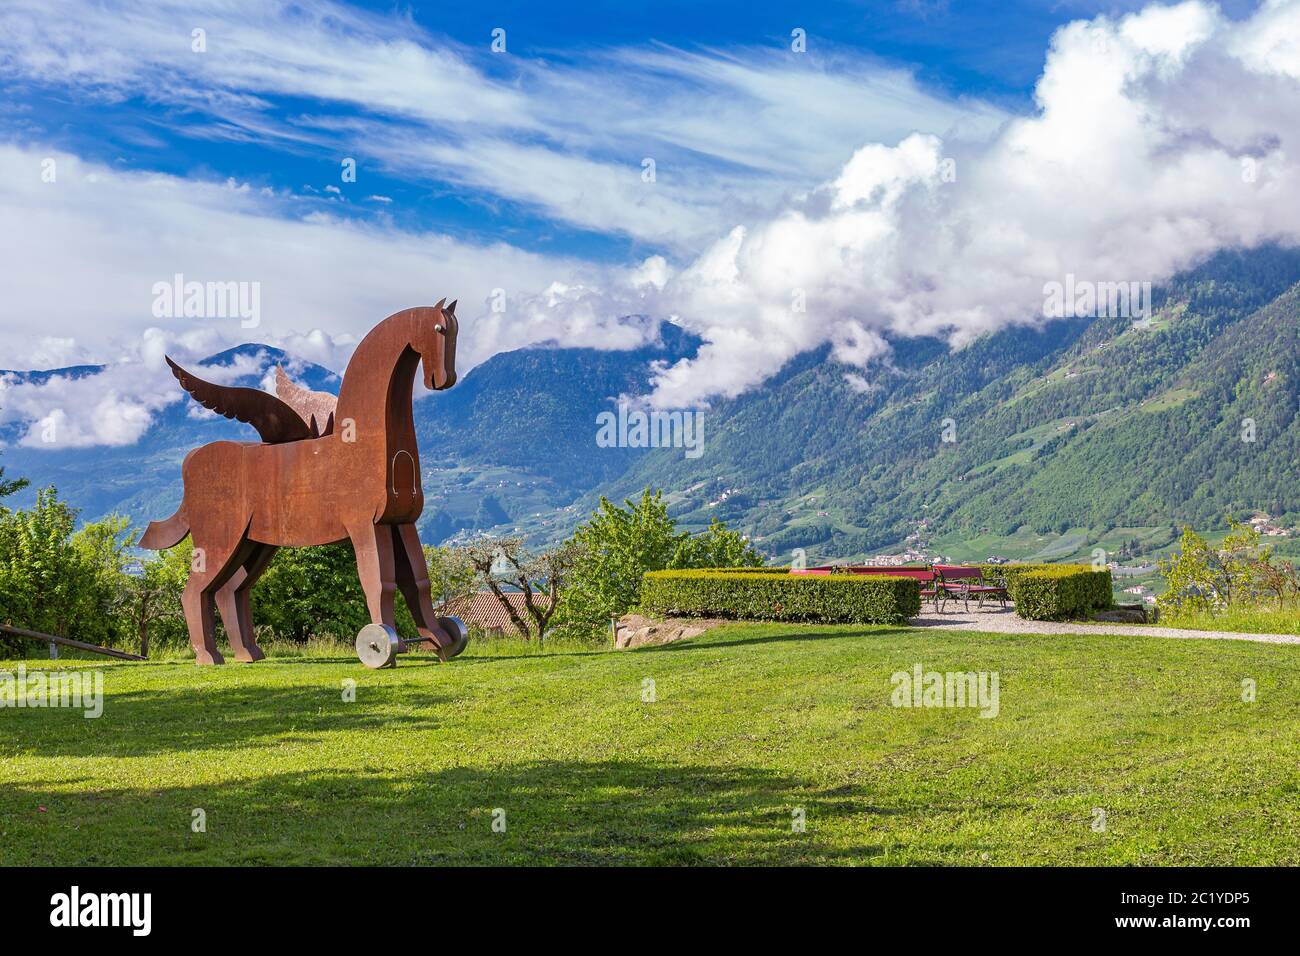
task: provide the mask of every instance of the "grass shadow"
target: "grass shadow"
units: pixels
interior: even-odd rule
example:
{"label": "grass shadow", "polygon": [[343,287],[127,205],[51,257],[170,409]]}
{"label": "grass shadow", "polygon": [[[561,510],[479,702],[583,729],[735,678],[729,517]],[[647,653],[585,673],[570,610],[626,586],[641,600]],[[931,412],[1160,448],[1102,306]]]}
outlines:
{"label": "grass shadow", "polygon": [[[874,816],[921,813],[924,809],[880,806],[861,788],[820,789],[810,781],[752,766],[680,765],[628,760],[543,760],[487,768],[462,766],[406,775],[377,770],[284,773],[222,784],[167,788],[139,787],[69,794],[66,781],[48,788],[29,782],[0,785],[0,807],[21,822],[18,841],[0,846],[0,865],[235,864],[497,865],[848,864],[870,862],[885,851],[876,841],[861,838],[849,844],[818,835],[851,817],[862,827]],[[194,834],[190,825],[195,807],[204,810],[207,832]]]}
{"label": "grass shadow", "polygon": [[[711,630],[702,635],[666,644],[649,645],[629,649],[636,652],[675,652],[762,644],[827,640],[831,639],[884,637],[893,634],[910,633],[912,629],[906,627],[880,626],[871,630],[853,631],[832,631],[786,632],[768,635],[728,637],[728,631],[724,629]],[[735,622],[741,625],[748,622]]]}
{"label": "grass shadow", "polygon": [[[442,722],[421,711],[447,702],[448,696],[429,693],[426,688],[401,685],[366,684],[351,702],[344,699],[342,683],[268,687],[264,685],[201,687],[190,685],[174,689],[111,692],[111,684],[106,679],[103,716],[87,720],[79,709],[7,709],[4,713],[5,726],[16,733],[0,737],[0,755],[10,759],[30,752],[46,757],[130,757],[161,753],[217,749],[277,747],[337,731],[372,726],[375,733],[436,731]],[[286,728],[296,735],[285,737]]]}

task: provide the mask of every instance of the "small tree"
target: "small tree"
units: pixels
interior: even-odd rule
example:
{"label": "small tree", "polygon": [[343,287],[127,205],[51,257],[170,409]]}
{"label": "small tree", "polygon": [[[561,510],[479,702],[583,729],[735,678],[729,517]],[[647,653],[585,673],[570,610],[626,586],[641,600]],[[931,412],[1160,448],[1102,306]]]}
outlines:
{"label": "small tree", "polygon": [[1218,595],[1215,568],[1216,556],[1206,541],[1188,527],[1184,527],[1179,550],[1158,562],[1160,572],[1166,581],[1166,590],[1158,599],[1158,605],[1162,613],[1176,616],[1180,613],[1210,609]]}
{"label": "small tree", "polygon": [[183,636],[187,631],[181,600],[192,560],[192,543],[188,540],[143,562],[140,575],[124,575],[118,601],[119,612],[138,641],[140,657],[148,657],[155,637],[162,635],[167,638]]}
{"label": "small tree", "polygon": [[429,575],[431,590],[435,602],[444,604],[454,600],[472,595],[477,588],[477,572],[465,548],[424,545],[423,548]]}
{"label": "small tree", "polygon": [[563,619],[590,630],[607,626],[609,619],[622,614],[639,603],[644,572],[675,568],[760,566],[763,557],[742,536],[715,519],[705,531],[693,536],[677,530],[660,493],[646,489],[638,503],[626,499],[621,509],[602,497],[597,511],[576,530],[573,540],[583,547],[584,559],[576,570],[564,600]]}
{"label": "small tree", "polygon": [[660,494],[646,489],[639,502],[625,501],[622,509],[603,497],[593,515],[575,531],[574,540],[584,548],[587,558],[576,571],[565,599],[565,619],[591,629],[607,626],[610,618],[623,613],[639,601],[642,576],[646,571],[667,569],[681,552],[689,535],[677,531]]}
{"label": "small tree", "polygon": [[1256,570],[1260,557],[1258,553],[1260,540],[1259,532],[1251,526],[1239,523],[1228,515],[1229,533],[1215,553],[1216,561],[1210,562],[1215,571],[1216,585],[1221,602],[1226,605],[1252,596],[1250,590],[1256,579]]}
{"label": "small tree", "polygon": [[1288,592],[1297,593],[1296,569],[1287,563],[1274,564],[1271,549],[1260,547],[1260,534],[1253,528],[1228,516],[1229,532],[1220,546],[1215,549],[1189,528],[1184,528],[1179,552],[1158,563],[1167,583],[1166,592],[1158,600],[1161,611],[1176,615],[1181,612],[1202,610],[1212,612],[1232,604],[1248,603],[1270,593],[1281,606]]}
{"label": "small tree", "polygon": [[757,567],[764,565],[764,557],[738,532],[727,528],[725,524],[714,518],[705,531],[686,538],[679,547],[670,565],[674,568],[726,568]]}
{"label": "small tree", "polygon": [[1266,549],[1254,564],[1252,571],[1256,586],[1260,592],[1269,594],[1276,602],[1278,609],[1282,608],[1288,596],[1295,597],[1300,596],[1300,578],[1294,565],[1289,562],[1273,563],[1271,549]]}
{"label": "small tree", "polygon": [[[528,552],[519,539],[502,539],[473,545],[464,550],[479,579],[498,599],[517,631],[526,639],[534,637],[541,643],[559,607],[561,596],[584,553],[583,546],[571,540],[553,549],[539,553]],[[525,614],[521,616],[502,588],[503,582],[523,594]],[[546,601],[538,600],[539,596],[546,596]]]}

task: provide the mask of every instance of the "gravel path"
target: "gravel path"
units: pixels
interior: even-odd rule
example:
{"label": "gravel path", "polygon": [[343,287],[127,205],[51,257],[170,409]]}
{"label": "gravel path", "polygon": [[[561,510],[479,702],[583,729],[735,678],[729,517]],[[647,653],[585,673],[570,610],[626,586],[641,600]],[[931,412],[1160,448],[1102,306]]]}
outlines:
{"label": "gravel path", "polygon": [[942,630],[961,630],[1000,633],[1073,634],[1097,634],[1219,640],[1240,640],[1281,644],[1300,644],[1300,636],[1256,633],[1205,631],[1158,626],[1090,623],[1033,621],[1018,618],[1012,609],[989,608],[967,612],[950,605],[941,615],[931,611],[909,621],[912,626]]}

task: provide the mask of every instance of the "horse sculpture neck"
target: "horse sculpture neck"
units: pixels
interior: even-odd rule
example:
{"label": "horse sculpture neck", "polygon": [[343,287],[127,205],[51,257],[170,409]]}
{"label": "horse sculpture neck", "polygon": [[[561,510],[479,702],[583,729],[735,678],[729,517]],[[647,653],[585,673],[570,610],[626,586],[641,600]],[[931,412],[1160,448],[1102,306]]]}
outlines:
{"label": "horse sculpture neck", "polygon": [[393,449],[404,449],[414,454],[416,448],[412,409],[414,378],[420,362],[420,354],[410,345],[414,339],[410,316],[399,314],[381,323],[365,336],[348,363],[340,390],[335,422],[335,432],[345,440],[354,440],[359,444],[375,446],[387,443]]}

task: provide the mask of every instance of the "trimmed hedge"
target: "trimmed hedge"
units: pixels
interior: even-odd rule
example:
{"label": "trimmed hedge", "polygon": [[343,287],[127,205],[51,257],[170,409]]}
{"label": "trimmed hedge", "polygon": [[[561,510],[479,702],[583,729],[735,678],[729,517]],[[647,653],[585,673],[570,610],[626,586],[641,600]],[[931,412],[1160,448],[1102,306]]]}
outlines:
{"label": "trimmed hedge", "polygon": [[914,578],[848,575],[811,576],[769,573],[761,569],[740,571],[712,570],[655,571],[644,574],[641,595],[642,610],[654,614],[820,623],[899,624],[920,613],[920,585]]}
{"label": "trimmed hedge", "polygon": [[993,565],[985,564],[980,566],[981,572],[985,579],[1000,577],[1006,579],[1009,588],[1015,578],[1029,572],[1067,568],[1078,570],[1086,569],[1092,570],[1090,566],[1082,565],[1072,565],[1035,563],[1011,563],[1013,564]]}
{"label": "trimmed hedge", "polygon": [[715,574],[759,574],[788,575],[791,569],[787,567],[767,566],[757,567],[715,568],[702,568],[690,569],[693,573],[710,575]]}
{"label": "trimmed hedge", "polygon": [[1051,620],[1084,615],[1095,609],[1112,607],[1113,601],[1112,581],[1109,569],[1097,570],[1087,565],[1056,565],[1043,567],[1028,566],[1007,577],[1008,589],[1018,615],[1029,620]]}

